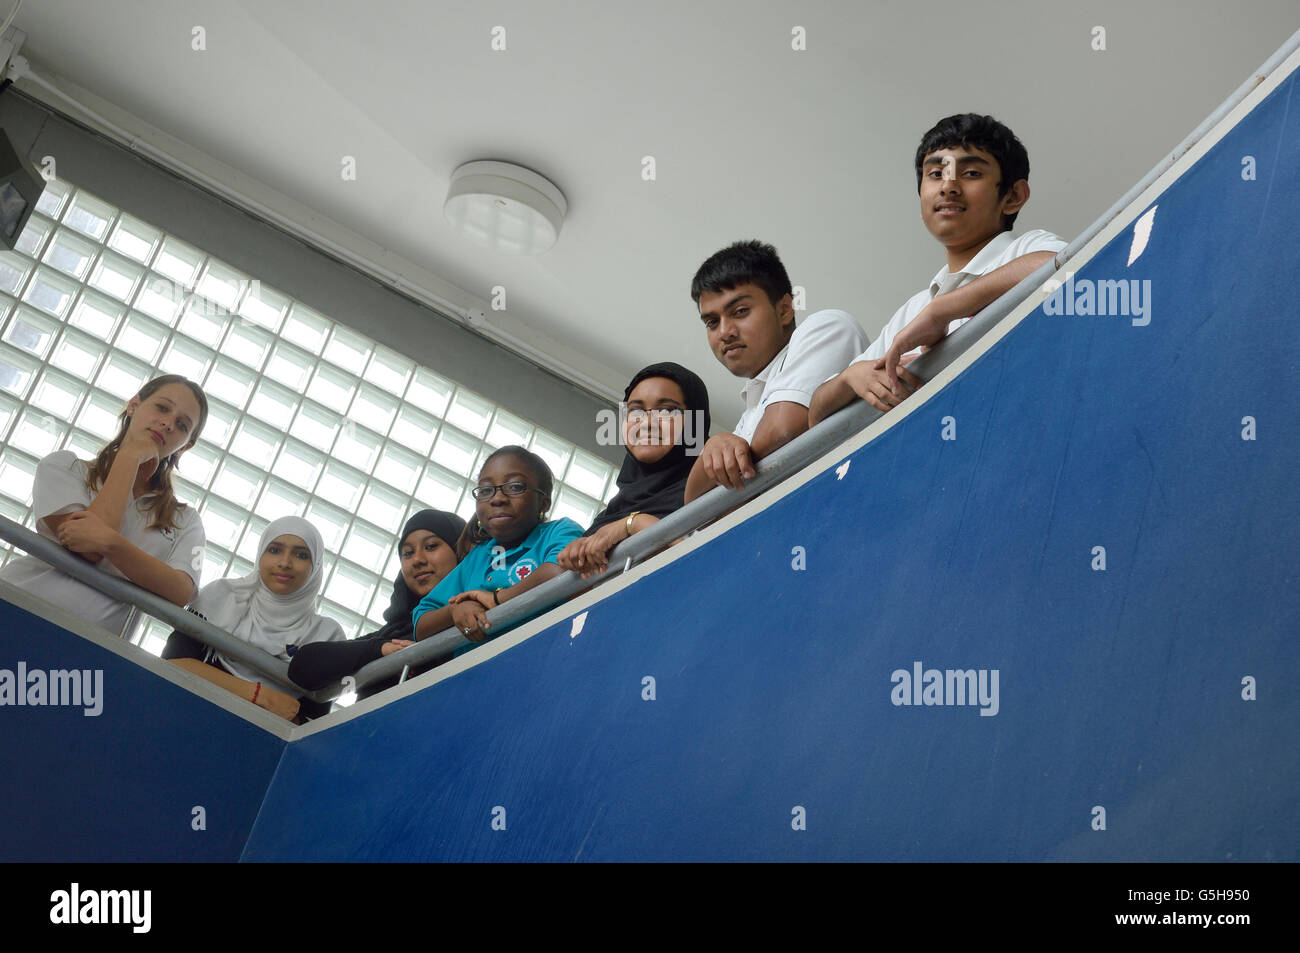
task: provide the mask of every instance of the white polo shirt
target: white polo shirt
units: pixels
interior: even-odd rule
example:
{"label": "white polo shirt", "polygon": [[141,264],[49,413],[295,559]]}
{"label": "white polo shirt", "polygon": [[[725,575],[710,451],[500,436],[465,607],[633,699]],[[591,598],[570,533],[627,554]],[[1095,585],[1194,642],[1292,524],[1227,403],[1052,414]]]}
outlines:
{"label": "white polo shirt", "polygon": [[[885,355],[897,334],[913,320],[934,297],[948,292],[990,272],[1026,254],[1043,251],[1058,252],[1066,247],[1067,243],[1052,233],[1036,228],[1016,237],[1010,232],[1002,232],[981,249],[961,271],[950,273],[946,264],[935,276],[928,288],[917,293],[898,309],[869,348],[853,359],[851,363],[879,360]],[[971,318],[965,317],[950,321],[946,333],[950,334]]]}
{"label": "white polo shirt", "polygon": [[751,441],[767,407],[777,402],[793,402],[807,407],[811,402],[813,393],[822,382],[843,370],[870,340],[852,316],[841,310],[828,309],[815,312],[798,323],[788,344],[757,376],[746,383],[741,392],[746,408],[733,432],[746,441]]}
{"label": "white polo shirt", "polygon": [[[134,621],[135,611],[130,605],[118,601],[29,555],[8,562],[0,572],[1,578],[49,602],[60,605],[117,634],[127,634]],[[120,532],[126,540],[170,567],[188,573],[197,588],[205,543],[203,525],[194,507],[188,506],[176,512],[177,529],[150,529],[149,496],[143,496],[126,507]],[[96,497],[84,485],[89,466],[68,449],[45,456],[38,465],[33,488],[33,509],[38,535],[58,541],[45,522],[45,518],[88,508]],[[106,559],[97,564],[97,570],[125,579],[125,575]]]}

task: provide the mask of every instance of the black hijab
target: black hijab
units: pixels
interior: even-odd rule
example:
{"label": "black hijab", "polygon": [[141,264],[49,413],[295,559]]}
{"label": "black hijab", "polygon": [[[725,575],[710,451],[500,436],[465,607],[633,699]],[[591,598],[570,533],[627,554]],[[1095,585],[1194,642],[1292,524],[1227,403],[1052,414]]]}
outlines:
{"label": "black hijab", "polygon": [[617,480],[618,493],[596,517],[584,535],[589,535],[603,526],[626,518],[635,511],[663,518],[683,506],[686,480],[711,427],[707,388],[699,376],[673,361],[646,366],[634,376],[624,392],[624,405],[639,382],[649,378],[666,378],[676,383],[682,390],[688,415],[702,412],[702,432],[697,427],[695,417],[683,422],[683,436],[691,439],[693,454],[688,454],[685,438],[656,463],[642,464],[628,449]]}
{"label": "black hijab", "polygon": [[[382,637],[385,641],[395,639],[413,639],[412,611],[421,598],[411,591],[400,571],[394,581],[389,607],[384,611],[385,626],[366,638]],[[433,533],[454,551],[459,537],[466,522],[454,514],[426,508],[412,515],[405,524],[398,539],[399,550],[408,536],[416,530],[422,529]]]}

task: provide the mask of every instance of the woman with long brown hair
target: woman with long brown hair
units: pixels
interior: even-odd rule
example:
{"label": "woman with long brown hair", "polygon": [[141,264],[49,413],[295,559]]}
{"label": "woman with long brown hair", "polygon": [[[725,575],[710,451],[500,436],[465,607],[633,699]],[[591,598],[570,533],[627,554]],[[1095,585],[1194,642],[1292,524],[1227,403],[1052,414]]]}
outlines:
{"label": "woman with long brown hair", "polygon": [[[182,453],[195,444],[207,418],[207,399],[199,386],[179,375],[166,375],[147,382],[125,406],[117,435],[89,462],[78,459],[70,449],[47,455],[38,466],[33,490],[36,531],[110,573],[121,576],[179,606],[189,602],[197,590],[206,538],[197,512],[176,499],[170,478]],[[122,635],[131,621],[130,607],[29,556],[6,565],[0,572],[0,578]]]}

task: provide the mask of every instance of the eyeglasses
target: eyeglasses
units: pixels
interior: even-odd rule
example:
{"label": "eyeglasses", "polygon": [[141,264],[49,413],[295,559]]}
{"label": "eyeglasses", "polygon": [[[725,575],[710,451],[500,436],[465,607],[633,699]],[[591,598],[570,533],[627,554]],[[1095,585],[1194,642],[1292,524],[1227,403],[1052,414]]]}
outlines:
{"label": "eyeglasses", "polygon": [[508,497],[520,497],[530,490],[541,491],[531,487],[521,481],[512,481],[495,485],[491,484],[479,485],[471,491],[473,499],[478,502],[486,501],[494,497],[499,489]]}
{"label": "eyeglasses", "polygon": [[626,412],[626,421],[639,425],[652,421],[658,421],[662,419],[681,417],[685,412],[684,408],[668,407],[649,410],[641,409],[631,409]]}

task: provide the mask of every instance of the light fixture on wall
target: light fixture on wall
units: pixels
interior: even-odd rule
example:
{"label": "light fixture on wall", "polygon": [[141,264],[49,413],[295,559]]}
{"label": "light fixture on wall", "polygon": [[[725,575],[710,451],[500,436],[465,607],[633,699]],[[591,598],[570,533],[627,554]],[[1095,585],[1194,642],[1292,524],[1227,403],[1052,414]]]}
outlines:
{"label": "light fixture on wall", "polygon": [[512,163],[490,160],[477,160],[463,164],[453,172],[444,209],[445,218],[468,240],[506,254],[527,255],[541,254],[555,244],[567,211],[567,203],[559,188],[538,173]]}

